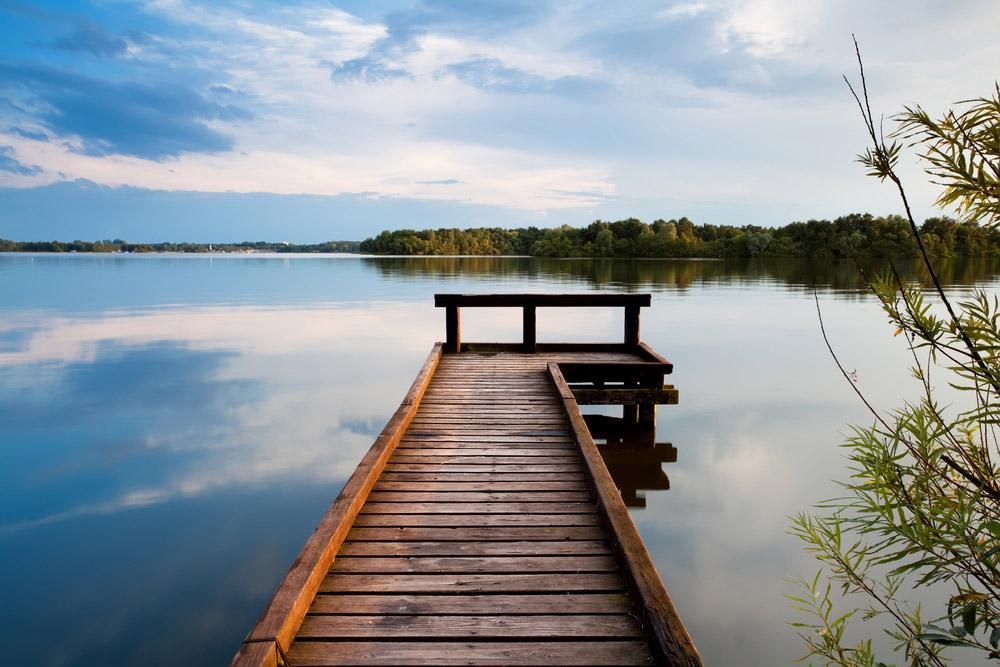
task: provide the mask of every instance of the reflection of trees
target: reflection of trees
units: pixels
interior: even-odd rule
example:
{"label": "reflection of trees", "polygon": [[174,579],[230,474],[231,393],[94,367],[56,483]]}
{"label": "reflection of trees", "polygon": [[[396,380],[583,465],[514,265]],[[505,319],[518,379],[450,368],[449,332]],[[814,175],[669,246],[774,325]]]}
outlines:
{"label": "reflection of trees", "polygon": [[[752,259],[738,260],[642,259],[560,259],[517,257],[366,257],[361,260],[385,277],[460,278],[533,278],[564,281],[571,287],[574,282],[596,287],[613,286],[653,289],[685,289],[697,285],[737,285],[741,283],[772,282],[795,289],[811,289],[813,285],[842,292],[865,292],[868,288],[851,260]],[[943,283],[955,286],[969,286],[994,280],[1000,268],[1000,259],[956,259],[940,261],[939,275]],[[926,277],[917,260],[901,260],[896,266],[907,280],[923,281]],[[889,265],[880,260],[868,260],[863,263],[867,271],[875,273]]]}
{"label": "reflection of trees", "polygon": [[585,419],[607,467],[627,507],[644,508],[646,504],[645,491],[669,490],[669,478],[662,468],[663,463],[677,462],[677,450],[671,443],[655,443],[655,427],[643,427],[636,424],[628,424],[619,418],[602,415],[585,415]]}

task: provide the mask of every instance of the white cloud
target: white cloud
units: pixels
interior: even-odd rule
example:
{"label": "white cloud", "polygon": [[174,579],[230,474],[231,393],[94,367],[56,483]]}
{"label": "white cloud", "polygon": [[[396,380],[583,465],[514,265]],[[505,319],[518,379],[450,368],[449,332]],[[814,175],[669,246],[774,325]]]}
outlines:
{"label": "white cloud", "polygon": [[656,14],[659,18],[670,21],[677,20],[689,19],[709,11],[708,5],[701,2],[688,2],[669,5],[662,9]]}
{"label": "white cloud", "polygon": [[[443,199],[528,209],[560,209],[593,205],[615,194],[607,172],[598,167],[566,166],[542,156],[472,144],[414,139],[375,142],[362,154],[311,147],[292,153],[269,146],[252,149],[253,136],[247,134],[242,153],[216,155],[188,154],[167,163],[120,155],[98,157],[79,153],[63,143],[37,141],[0,132],[0,141],[13,147],[16,158],[25,165],[41,167],[44,172],[32,177],[13,174],[0,178],[0,183],[14,186],[39,185],[63,179],[86,179],[104,185],[187,191],[333,195],[356,193],[424,199]],[[451,179],[459,175],[462,181],[444,190],[427,186],[426,181]]]}
{"label": "white cloud", "polygon": [[717,36],[720,46],[725,52],[737,45],[742,45],[751,56],[766,58],[784,55],[803,44],[808,35],[818,26],[822,25],[826,7],[822,0],[800,0],[792,3],[779,0],[749,0],[738,4],[729,11],[727,17],[717,26]]}

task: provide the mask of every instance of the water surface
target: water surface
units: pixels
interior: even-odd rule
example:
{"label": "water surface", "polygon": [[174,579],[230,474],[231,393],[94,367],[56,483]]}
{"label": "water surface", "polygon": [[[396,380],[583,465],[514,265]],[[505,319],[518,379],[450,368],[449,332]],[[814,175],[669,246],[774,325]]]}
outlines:
{"label": "water surface", "polygon": [[[812,290],[816,285],[832,342],[877,405],[890,408],[916,391],[906,376],[907,354],[849,263],[632,260],[542,260],[522,258],[366,258],[342,256],[0,255],[0,591],[0,642],[8,659],[34,665],[158,664],[225,665],[314,526],[406,390],[433,342],[443,336],[443,313],[432,306],[435,291],[650,291],[654,304],[642,314],[642,338],[673,361],[681,404],[658,409],[656,442],[671,444],[668,492],[632,485],[633,516],[707,664],[788,664],[801,652],[783,595],[792,590],[784,577],[813,573],[815,566],[786,532],[787,516],[835,492],[830,480],[845,473],[839,445],[849,424],[868,418],[833,366],[819,333]],[[621,337],[622,315],[610,310],[539,311],[539,341],[616,341]],[[516,341],[520,334],[519,311],[501,309],[464,312],[463,339]],[[987,261],[947,265],[942,275],[956,294],[975,282],[996,287],[998,266]]]}

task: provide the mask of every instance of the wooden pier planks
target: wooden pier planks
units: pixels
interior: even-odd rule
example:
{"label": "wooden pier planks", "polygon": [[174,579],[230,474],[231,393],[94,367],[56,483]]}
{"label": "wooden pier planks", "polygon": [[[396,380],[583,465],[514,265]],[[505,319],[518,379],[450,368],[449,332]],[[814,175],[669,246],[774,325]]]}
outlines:
{"label": "wooden pier planks", "polygon": [[696,650],[676,615],[638,537],[618,496],[612,498],[582,439],[579,412],[567,409],[573,394],[548,364],[564,362],[614,363],[648,361],[629,351],[579,351],[542,353],[444,354],[436,346],[401,407],[352,478],[324,520],[236,658],[235,665],[288,665],[599,664],[700,664]]}

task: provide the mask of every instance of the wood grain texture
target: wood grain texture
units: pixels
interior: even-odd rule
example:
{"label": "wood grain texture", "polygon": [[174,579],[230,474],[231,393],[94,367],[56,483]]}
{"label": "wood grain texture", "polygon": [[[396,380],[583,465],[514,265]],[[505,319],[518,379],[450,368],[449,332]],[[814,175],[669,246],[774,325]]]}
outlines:
{"label": "wood grain texture", "polygon": [[645,640],[617,641],[520,642],[331,642],[309,641],[297,643],[289,657],[292,664],[298,667],[325,667],[333,665],[437,665],[446,666],[469,665],[546,665],[572,667],[634,665],[654,664]]}
{"label": "wood grain texture", "polygon": [[459,556],[468,557],[501,556],[608,555],[612,552],[609,542],[596,540],[558,540],[554,541],[540,540],[538,541],[470,541],[466,542],[444,541],[413,541],[409,542],[391,541],[350,541],[343,544],[338,554],[338,558],[353,556],[398,556],[402,557],[425,556]]}
{"label": "wood grain texture", "polygon": [[461,541],[465,542],[476,541],[480,542],[522,540],[539,540],[543,541],[560,540],[603,540],[608,536],[602,527],[596,525],[580,526],[548,526],[531,525],[527,526],[416,526],[404,527],[397,526],[355,527],[348,533],[348,539],[356,541]]}
{"label": "wood grain texture", "polygon": [[442,615],[446,614],[463,615],[524,615],[528,616],[540,614],[626,614],[629,610],[630,601],[626,593],[567,593],[521,595],[514,594],[420,595],[382,594],[375,595],[355,594],[318,594],[310,614],[419,615]]}
{"label": "wood grain texture", "polygon": [[360,527],[451,527],[474,526],[531,527],[592,526],[602,525],[601,516],[596,512],[586,514],[581,513],[553,514],[451,514],[447,513],[427,514],[359,514],[354,525]]}
{"label": "wood grain texture", "polygon": [[451,514],[486,517],[497,515],[513,515],[531,519],[528,515],[540,514],[545,515],[578,514],[587,514],[596,512],[598,508],[595,502],[557,502],[553,503],[537,502],[423,502],[398,503],[367,502],[358,516],[387,515],[406,515],[415,514],[428,515]]}
{"label": "wood grain texture", "polygon": [[384,639],[420,641],[445,638],[475,640],[481,638],[502,638],[509,641],[522,638],[587,639],[593,640],[638,638],[643,636],[642,630],[634,618],[626,615],[581,615],[570,618],[564,615],[511,616],[499,615],[458,616],[454,615],[387,616],[383,615],[309,615],[303,623],[298,634],[298,638],[341,640]]}
{"label": "wood grain texture", "polygon": [[563,592],[586,593],[604,591],[625,591],[625,581],[619,573],[562,573],[558,574],[403,574],[390,577],[380,575],[360,574],[333,574],[326,577],[319,590],[325,593],[445,593],[449,594],[466,593],[542,593]]}
{"label": "wood grain texture", "polygon": [[455,480],[430,481],[413,479],[400,481],[386,480],[383,474],[370,497],[376,492],[533,492],[564,492],[575,491],[589,494],[589,489],[583,481],[582,476],[574,480],[568,480],[559,478],[548,481],[535,481],[531,478],[502,480],[490,478],[476,481]]}
{"label": "wood grain texture", "polygon": [[468,574],[490,574],[531,572],[536,574],[553,573],[615,572],[620,568],[617,559],[607,555],[535,556],[497,556],[480,554],[471,556],[425,556],[399,555],[372,557],[337,556],[330,570],[331,574],[443,574],[447,573]]}
{"label": "wood grain texture", "polygon": [[541,502],[545,503],[564,502],[578,503],[589,501],[592,496],[585,487],[575,491],[535,491],[513,490],[479,491],[443,491],[439,490],[429,491],[388,491],[376,490],[369,494],[369,501],[377,503],[465,502],[495,502],[499,503],[514,502]]}

